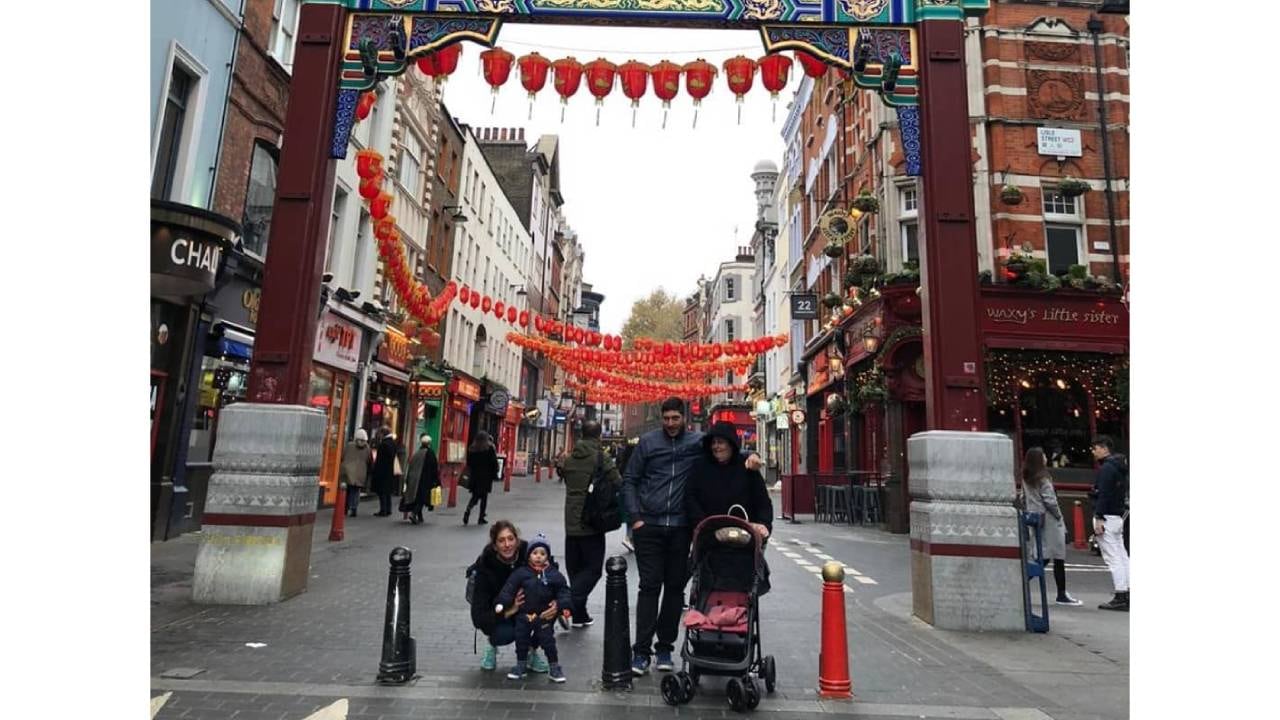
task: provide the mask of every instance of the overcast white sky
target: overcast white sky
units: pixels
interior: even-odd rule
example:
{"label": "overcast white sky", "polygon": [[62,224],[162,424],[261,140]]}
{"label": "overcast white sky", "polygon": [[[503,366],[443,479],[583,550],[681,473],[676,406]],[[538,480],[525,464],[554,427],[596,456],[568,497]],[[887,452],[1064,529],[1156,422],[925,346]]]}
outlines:
{"label": "overcast white sky", "polygon": [[[741,126],[737,122],[737,105],[721,70],[712,93],[704,100],[694,129],[692,101],[681,82],[680,95],[672,102],[666,128],[662,129],[662,104],[649,87],[639,106],[633,130],[631,105],[618,85],[605,100],[597,128],[595,101],[583,85],[569,103],[562,125],[560,101],[550,78],[534,104],[532,121],[528,119],[529,105],[516,68],[498,96],[496,110],[490,114],[492,93],[480,74],[479,45],[466,42],[458,70],[447,83],[443,97],[453,115],[472,126],[525,127],[528,144],[544,133],[560,136],[561,183],[567,218],[586,250],[585,280],[606,296],[600,313],[603,332],[619,333],[634,301],[660,286],[680,297],[690,294],[700,273],[712,276],[720,262],[732,259],[737,245],[749,245],[755,218],[754,185],[749,176],[757,161],[767,158],[780,165],[784,148],[780,134],[787,104],[803,72],[794,65],[787,90],[779,94],[776,122],[771,119],[771,99],[757,75],[752,89],[743,100]],[[680,65],[701,57],[717,66],[738,53],[756,59],[764,54],[759,32],[735,30],[683,30],[513,24],[504,25],[497,44],[518,57],[535,50],[552,61],[570,54],[584,64],[601,56],[618,65],[632,58],[652,65],[665,58]]]}

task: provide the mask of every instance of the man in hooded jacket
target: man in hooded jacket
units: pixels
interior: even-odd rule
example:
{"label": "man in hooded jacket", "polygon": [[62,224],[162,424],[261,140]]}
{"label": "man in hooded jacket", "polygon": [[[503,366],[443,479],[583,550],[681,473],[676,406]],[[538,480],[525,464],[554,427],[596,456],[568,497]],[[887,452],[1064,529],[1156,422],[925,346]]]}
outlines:
{"label": "man in hooded jacket", "polygon": [[561,473],[566,488],[565,503],[565,564],[568,571],[572,597],[572,625],[579,628],[591,626],[595,621],[587,611],[587,600],[602,575],[605,550],[605,534],[583,523],[583,512],[589,489],[599,470],[599,479],[609,482],[620,490],[622,481],[614,460],[601,449],[601,425],[592,419],[583,423],[581,437],[561,466]]}

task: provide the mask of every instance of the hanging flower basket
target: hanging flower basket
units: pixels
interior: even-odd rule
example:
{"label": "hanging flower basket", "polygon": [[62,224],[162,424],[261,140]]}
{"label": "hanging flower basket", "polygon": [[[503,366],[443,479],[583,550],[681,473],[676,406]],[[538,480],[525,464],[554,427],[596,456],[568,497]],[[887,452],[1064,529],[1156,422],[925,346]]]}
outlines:
{"label": "hanging flower basket", "polygon": [[832,243],[825,246],[824,250],[824,254],[834,259],[842,256],[845,252],[843,244]]}
{"label": "hanging flower basket", "polygon": [[844,288],[847,290],[854,287],[860,287],[864,282],[862,274],[855,269],[851,269],[844,275]]}
{"label": "hanging flower basket", "polygon": [[1024,196],[1020,188],[1015,185],[1007,184],[1003,186],[1000,196],[1003,204],[1012,206],[1021,204],[1024,198]]}
{"label": "hanging flower basket", "polygon": [[823,299],[823,303],[829,308],[833,308],[843,303],[841,298],[836,292],[828,292]]}
{"label": "hanging flower basket", "polygon": [[1059,181],[1057,188],[1058,192],[1067,197],[1078,197],[1088,191],[1091,188],[1087,182],[1068,176]]}
{"label": "hanging flower basket", "polygon": [[864,213],[877,213],[880,207],[879,200],[867,190],[863,190],[851,203],[854,208]]}
{"label": "hanging flower basket", "polygon": [[867,254],[863,254],[856,257],[856,267],[859,272],[864,275],[878,275],[881,271],[880,263],[874,256]]}

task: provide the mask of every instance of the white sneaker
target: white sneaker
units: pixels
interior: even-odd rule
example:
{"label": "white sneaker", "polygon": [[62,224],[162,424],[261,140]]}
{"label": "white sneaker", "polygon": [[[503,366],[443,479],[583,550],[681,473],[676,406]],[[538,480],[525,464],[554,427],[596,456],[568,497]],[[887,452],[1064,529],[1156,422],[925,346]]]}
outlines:
{"label": "white sneaker", "polygon": [[1064,598],[1055,599],[1055,604],[1067,606],[1079,606],[1083,605],[1083,602],[1067,594]]}

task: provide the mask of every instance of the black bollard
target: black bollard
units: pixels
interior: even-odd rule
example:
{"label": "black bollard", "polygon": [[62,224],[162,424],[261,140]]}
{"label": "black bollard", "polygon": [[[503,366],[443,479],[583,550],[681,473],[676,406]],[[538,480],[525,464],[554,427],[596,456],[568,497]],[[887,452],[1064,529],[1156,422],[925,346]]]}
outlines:
{"label": "black bollard", "polygon": [[627,561],[621,556],[612,556],[606,563],[606,584],[604,628],[604,650],[602,676],[604,688],[630,690],[632,686],[631,652],[627,582]]}
{"label": "black bollard", "polygon": [[416,671],[416,658],[415,641],[411,636],[410,613],[410,568],[412,553],[407,547],[397,547],[390,552],[390,569],[387,593],[382,655],[377,680],[381,683],[404,683],[411,679]]}

